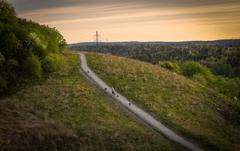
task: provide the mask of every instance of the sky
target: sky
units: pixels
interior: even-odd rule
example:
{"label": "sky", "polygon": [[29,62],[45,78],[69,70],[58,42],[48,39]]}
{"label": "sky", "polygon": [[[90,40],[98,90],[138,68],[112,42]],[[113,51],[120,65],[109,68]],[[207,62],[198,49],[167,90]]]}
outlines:
{"label": "sky", "polygon": [[41,24],[46,24],[52,27],[56,27],[64,36],[68,43],[87,42],[95,41],[94,33],[98,30],[100,34],[100,40],[105,42],[116,41],[179,41],[202,40],[210,40],[223,39],[240,38],[240,0],[8,0],[15,7],[19,17],[35,21]]}

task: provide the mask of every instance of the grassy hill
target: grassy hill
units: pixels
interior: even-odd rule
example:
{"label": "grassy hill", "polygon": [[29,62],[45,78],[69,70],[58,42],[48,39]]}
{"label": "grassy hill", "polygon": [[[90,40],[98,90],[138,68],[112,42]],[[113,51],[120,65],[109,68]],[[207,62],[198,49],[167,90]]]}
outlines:
{"label": "grassy hill", "polygon": [[45,118],[43,114],[38,113],[37,111],[30,108],[27,108],[20,105],[15,105],[8,101],[1,100],[0,103],[0,151],[27,151],[48,150],[55,151],[74,150],[78,150],[80,144],[79,140],[74,132],[70,129],[65,126],[61,123]]}
{"label": "grassy hill", "polygon": [[79,72],[80,62],[78,55],[75,54],[65,53],[64,64],[59,72],[52,74],[43,81],[38,82],[20,89],[16,94],[5,98],[1,102],[0,109],[0,149],[7,145],[12,150],[16,150],[21,147],[24,150],[64,150],[99,151],[109,150],[147,151],[153,151],[160,150],[165,151],[184,150],[178,145],[170,142],[153,130],[140,123],[135,121],[130,115],[126,113],[108,97],[86,80]]}
{"label": "grassy hill", "polygon": [[154,65],[138,61],[116,56],[91,53],[87,53],[87,57],[89,65],[101,78],[118,91],[142,108],[148,111],[154,116],[168,125],[177,132],[182,134],[195,142],[200,144],[210,150],[226,150],[237,151],[240,147],[239,141],[240,139],[240,101],[232,100],[225,96],[218,93],[213,90],[202,85],[196,82],[176,74]]}

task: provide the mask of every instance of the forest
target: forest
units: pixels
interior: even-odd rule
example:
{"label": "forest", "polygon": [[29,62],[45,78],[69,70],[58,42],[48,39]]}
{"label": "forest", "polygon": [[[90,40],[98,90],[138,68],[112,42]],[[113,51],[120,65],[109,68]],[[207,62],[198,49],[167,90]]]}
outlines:
{"label": "forest", "polygon": [[0,94],[6,94],[6,90],[10,90],[17,87],[30,81],[39,80],[41,79],[49,73],[53,72],[59,68],[58,61],[61,55],[67,47],[65,40],[61,34],[54,28],[53,28],[30,21],[23,19],[18,18],[14,9],[13,6],[4,0],[0,0]]}
{"label": "forest", "polygon": [[167,69],[198,81],[205,85],[210,86],[223,94],[227,95],[235,99],[240,99],[240,40],[221,40],[219,41],[213,41],[203,42],[199,41],[193,42],[139,42],[99,43],[97,47],[95,43],[87,43],[71,45],[69,46],[73,49],[84,51],[88,51],[106,53],[110,53],[116,55],[127,57],[156,64]]}

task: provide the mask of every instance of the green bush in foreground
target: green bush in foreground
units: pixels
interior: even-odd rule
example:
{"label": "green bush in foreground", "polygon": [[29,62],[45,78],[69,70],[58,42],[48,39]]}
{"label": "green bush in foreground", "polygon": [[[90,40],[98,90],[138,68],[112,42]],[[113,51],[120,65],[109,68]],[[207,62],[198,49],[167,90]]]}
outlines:
{"label": "green bush in foreground", "polygon": [[67,45],[62,35],[54,28],[50,28],[50,27],[22,19],[16,17],[16,13],[13,7],[8,2],[4,0],[0,0],[0,68],[0,94],[7,90],[14,88],[22,84],[23,81],[33,80],[37,80],[41,78],[45,73],[54,72],[60,68],[59,61],[58,57],[54,57],[54,59],[48,58],[54,56],[54,54],[59,55],[63,53]]}
{"label": "green bush in foreground", "polygon": [[45,57],[42,62],[42,65],[44,72],[50,74],[48,73],[56,72],[64,70],[66,70],[67,67],[68,69],[68,63],[67,65],[65,57],[61,54],[50,53],[50,54]]}
{"label": "green bush in foreground", "polygon": [[23,68],[25,72],[25,75],[27,78],[40,79],[42,74],[42,69],[41,64],[38,58],[39,57],[33,56],[32,57],[28,57],[23,63]]}
{"label": "green bush in foreground", "polygon": [[52,56],[53,55],[49,55],[45,57],[42,62],[43,64],[43,68],[46,73],[49,73],[54,72],[58,70],[60,67],[58,62],[57,64],[57,60],[56,57]]}

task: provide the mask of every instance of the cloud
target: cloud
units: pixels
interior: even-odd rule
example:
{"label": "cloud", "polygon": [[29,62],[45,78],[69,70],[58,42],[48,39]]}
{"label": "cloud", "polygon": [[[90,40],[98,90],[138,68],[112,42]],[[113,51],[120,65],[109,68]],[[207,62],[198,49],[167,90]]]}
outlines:
{"label": "cloud", "polygon": [[201,6],[191,7],[181,8],[183,7],[171,9],[169,8],[164,8],[160,9],[157,7],[148,8],[141,6],[137,5],[133,6],[121,5],[116,5],[110,4],[102,6],[72,6],[66,7],[46,8],[25,13],[20,14],[20,17],[25,17],[45,23],[72,23],[77,22],[84,21],[113,20],[124,22],[138,22],[157,21],[161,20],[162,21],[166,21],[176,19],[180,20],[183,19],[207,19],[211,20],[218,19],[218,20],[222,19],[233,20],[240,19],[240,5],[230,4],[232,5],[220,4],[209,6]]}
{"label": "cloud", "polygon": [[137,5],[145,6],[146,8],[157,7],[189,7],[202,6],[206,6],[220,4],[227,4],[236,3],[240,4],[239,0],[200,0],[166,0],[130,0],[132,1],[126,0],[8,0],[11,2],[15,5],[17,9],[20,13],[27,12],[35,10],[39,10],[47,8],[67,7],[72,6],[92,6],[117,5],[122,5],[131,6],[133,7]]}
{"label": "cloud", "polygon": [[[209,34],[219,28],[218,32],[224,35],[222,32],[230,33],[234,33],[234,30],[240,27],[240,0],[166,0],[98,0],[8,0],[17,8],[17,12],[20,17],[30,19],[45,24],[57,27],[66,35],[67,35],[68,41],[76,41],[77,37],[71,38],[69,32],[73,30],[80,32],[93,31],[99,28],[101,28],[110,34],[117,32],[112,29],[121,31],[122,26],[126,27],[126,32],[144,32],[144,29],[149,32],[148,28],[157,28],[154,30],[159,30],[158,27],[167,30],[174,27],[179,30],[182,30],[178,27],[191,26],[193,29],[200,30],[195,32],[202,35],[200,31],[206,34],[209,32]],[[151,37],[157,37],[157,32],[151,33],[156,35]],[[220,31],[220,27],[224,27],[224,30]],[[211,35],[206,35],[206,37],[214,37]],[[166,38],[170,36],[168,35],[166,34]],[[194,36],[198,35],[193,33]]]}

